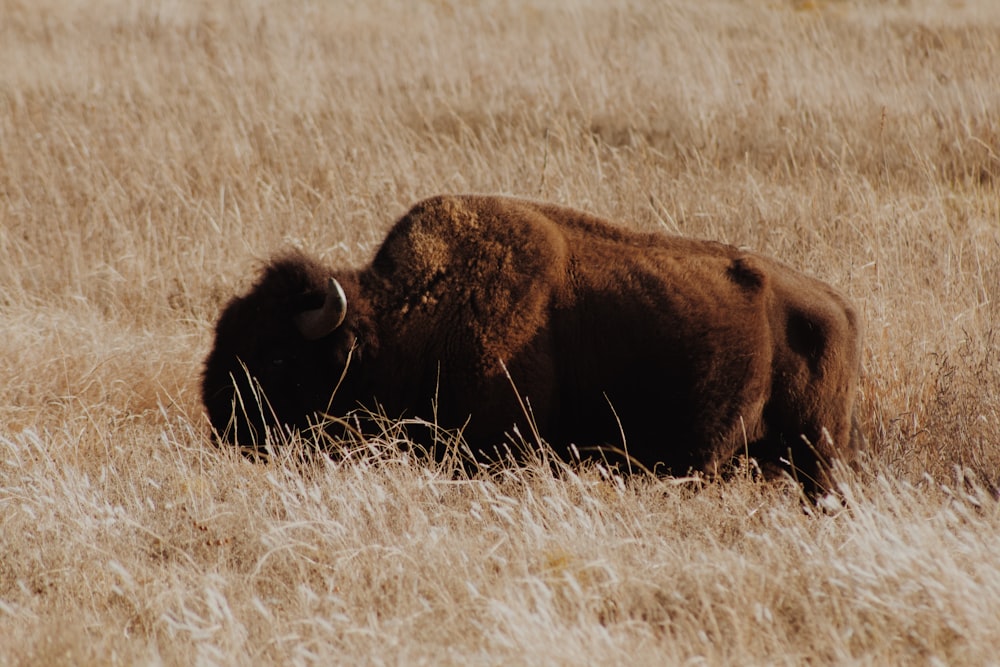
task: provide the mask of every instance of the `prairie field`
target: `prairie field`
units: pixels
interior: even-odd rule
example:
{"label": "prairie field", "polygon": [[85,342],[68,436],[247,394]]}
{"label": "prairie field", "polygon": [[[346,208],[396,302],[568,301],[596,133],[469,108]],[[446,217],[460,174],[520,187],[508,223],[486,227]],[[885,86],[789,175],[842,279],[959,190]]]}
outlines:
{"label": "prairie field", "polygon": [[[993,0],[442,0],[436,2],[280,0],[0,0],[0,665],[298,665],[361,664],[550,665],[997,664],[1000,627],[1000,5]],[[633,228],[718,240],[764,252],[842,289],[864,317],[865,339],[859,415],[869,445],[859,469],[839,471],[840,507],[804,503],[793,482],[761,482],[747,463],[724,482],[617,475],[593,464],[556,470],[546,462],[463,474],[406,453],[394,428],[334,460],[302,458],[300,442],[264,463],[215,446],[199,397],[200,373],[219,311],[277,251],[298,246],[337,266],[364,265],[394,220],[424,196],[449,192],[500,193],[547,200],[591,211]]]}

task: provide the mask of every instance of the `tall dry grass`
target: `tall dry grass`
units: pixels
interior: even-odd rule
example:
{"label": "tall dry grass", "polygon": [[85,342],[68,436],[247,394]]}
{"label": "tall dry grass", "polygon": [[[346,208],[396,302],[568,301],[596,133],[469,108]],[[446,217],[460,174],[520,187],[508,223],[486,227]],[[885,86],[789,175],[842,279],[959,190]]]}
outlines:
{"label": "tall dry grass", "polygon": [[[256,2],[0,1],[0,664],[604,663],[608,664],[993,663],[1000,640],[1000,516],[994,490],[1000,478],[1000,358],[1000,7],[990,0],[605,2]],[[547,199],[591,210],[636,227],[711,238],[761,249],[839,286],[857,302],[867,324],[861,413],[872,449],[863,471],[842,478],[849,509],[827,515],[803,508],[790,486],[757,484],[746,476],[700,489],[667,480],[618,480],[591,468],[554,474],[544,465],[465,479],[392,450],[392,434],[339,462],[253,464],[211,446],[198,398],[198,375],[218,309],[274,250],[296,244],[342,265],[365,263],[393,219],[425,194],[462,191],[499,192]]]}

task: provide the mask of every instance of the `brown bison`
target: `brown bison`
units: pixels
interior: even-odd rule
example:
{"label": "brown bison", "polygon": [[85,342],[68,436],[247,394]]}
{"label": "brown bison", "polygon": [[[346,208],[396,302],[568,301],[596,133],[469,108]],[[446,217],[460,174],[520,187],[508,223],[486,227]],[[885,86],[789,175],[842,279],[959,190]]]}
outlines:
{"label": "brown bison", "polygon": [[624,451],[629,462],[659,472],[715,471],[745,451],[769,470],[791,467],[805,485],[826,484],[825,470],[832,459],[851,461],[862,441],[853,426],[860,353],[859,325],[853,308],[835,289],[769,258],[720,243],[625,230],[588,213],[549,204],[492,196],[437,196],[418,203],[394,225],[370,265],[359,270],[336,270],[297,252],[271,262],[249,293],[231,300],[220,317],[203,375],[203,398],[213,428],[224,441],[260,446],[267,425],[305,428],[325,414],[333,431],[350,416],[372,411],[392,417],[416,417],[459,430],[479,457],[504,445],[513,429],[530,434],[527,411],[543,440],[565,457],[572,448],[619,462]]}

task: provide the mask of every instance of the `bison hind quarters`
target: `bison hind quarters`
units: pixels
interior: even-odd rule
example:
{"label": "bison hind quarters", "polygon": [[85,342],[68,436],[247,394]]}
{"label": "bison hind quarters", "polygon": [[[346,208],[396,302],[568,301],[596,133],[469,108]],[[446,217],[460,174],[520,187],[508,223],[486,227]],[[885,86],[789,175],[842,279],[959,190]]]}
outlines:
{"label": "bison hind quarters", "polygon": [[740,256],[732,259],[726,270],[727,277],[736,285],[749,292],[759,292],[764,288],[767,280],[766,274],[760,267],[756,266],[752,258],[748,256]]}
{"label": "bison hind quarters", "polygon": [[790,349],[805,361],[811,373],[815,375],[819,372],[820,361],[824,358],[828,345],[829,334],[823,321],[797,309],[793,309],[788,315],[786,326],[786,339]]}

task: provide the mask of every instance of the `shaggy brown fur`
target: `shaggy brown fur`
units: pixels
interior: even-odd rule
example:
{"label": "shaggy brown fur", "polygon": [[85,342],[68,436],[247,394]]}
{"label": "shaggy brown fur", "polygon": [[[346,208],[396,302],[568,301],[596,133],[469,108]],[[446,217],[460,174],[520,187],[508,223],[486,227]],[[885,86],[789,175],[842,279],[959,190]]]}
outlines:
{"label": "shaggy brown fur", "polygon": [[[318,410],[341,416],[360,406],[381,409],[390,416],[418,416],[463,431],[470,445],[486,452],[503,442],[516,424],[523,435],[530,432],[511,382],[528,401],[542,437],[563,455],[571,445],[607,456],[617,448],[648,469],[682,474],[691,469],[712,473],[745,450],[769,467],[792,461],[801,479],[824,481],[824,467],[835,458],[850,462],[861,442],[851,433],[860,358],[859,326],[852,306],[831,287],[768,258],[719,243],[628,231],[584,212],[542,203],[489,196],[438,196],[419,203],[394,225],[369,267],[353,272],[336,271],[298,253],[273,262],[250,292],[228,304],[219,320],[214,347],[206,362],[202,394],[214,428],[228,440],[249,443],[267,420],[233,418],[235,389],[248,396],[247,373],[258,380],[279,422],[302,428]],[[335,276],[347,294],[348,314],[343,326],[321,340],[305,341],[292,323],[296,313],[320,306],[328,276]]]}

